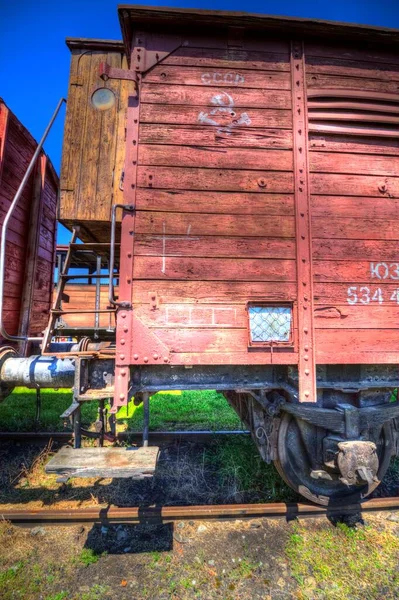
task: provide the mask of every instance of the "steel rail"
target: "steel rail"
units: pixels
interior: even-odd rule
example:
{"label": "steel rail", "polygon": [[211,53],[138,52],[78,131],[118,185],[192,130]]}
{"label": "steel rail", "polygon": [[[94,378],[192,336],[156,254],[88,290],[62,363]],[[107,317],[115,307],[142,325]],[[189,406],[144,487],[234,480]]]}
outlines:
{"label": "steel rail", "polygon": [[9,222],[16,207],[41,151],[48,134],[55,120],[62,105],[67,99],[61,98],[58,103],[56,108],[34,153],[5,217],[1,230],[0,255],[0,335],[5,339],[18,342],[27,341],[42,341],[44,337],[31,337],[23,335],[11,335],[6,331],[3,319],[4,292],[5,284],[5,262],[6,254],[7,232]]}
{"label": "steel rail", "polygon": [[73,509],[43,509],[21,510],[10,508],[4,509],[0,508],[0,518],[17,525],[27,526],[44,525],[73,525],[85,523],[92,524],[116,524],[171,523],[176,521],[193,520],[221,520],[275,518],[285,518],[289,521],[299,517],[304,518],[337,517],[350,514],[369,513],[379,511],[399,510],[399,497],[391,498],[375,498],[361,503],[344,506],[336,506],[326,507],[313,504],[301,503],[276,503],[220,505],[133,507],[101,506]]}

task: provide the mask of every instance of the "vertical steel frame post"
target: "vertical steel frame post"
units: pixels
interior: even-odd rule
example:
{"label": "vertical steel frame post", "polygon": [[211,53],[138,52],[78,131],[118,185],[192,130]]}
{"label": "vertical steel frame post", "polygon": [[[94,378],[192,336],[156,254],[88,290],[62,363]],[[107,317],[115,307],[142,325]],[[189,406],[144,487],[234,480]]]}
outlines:
{"label": "vertical steel frame post", "polygon": [[295,195],[296,243],[297,279],[298,343],[298,352],[299,402],[317,402],[317,398],[313,312],[313,281],[312,258],[312,243],[309,178],[308,143],[307,104],[306,88],[304,43],[300,41],[291,41],[291,73],[293,124],[294,175]]}
{"label": "vertical steel frame post", "polygon": [[[116,346],[115,383],[114,401],[111,410],[112,414],[116,412],[120,406],[127,405],[128,401],[130,374],[130,366],[132,338],[132,294],[135,215],[134,211],[122,211],[120,258],[119,296],[119,303],[126,303],[127,308],[119,308],[117,312]],[[145,46],[144,34],[136,32],[133,39],[130,69],[136,72],[136,96],[129,96],[127,114],[124,192],[124,204],[135,208],[136,202],[139,122],[140,104],[140,89],[141,75],[137,72],[140,68],[140,61],[144,60]]]}

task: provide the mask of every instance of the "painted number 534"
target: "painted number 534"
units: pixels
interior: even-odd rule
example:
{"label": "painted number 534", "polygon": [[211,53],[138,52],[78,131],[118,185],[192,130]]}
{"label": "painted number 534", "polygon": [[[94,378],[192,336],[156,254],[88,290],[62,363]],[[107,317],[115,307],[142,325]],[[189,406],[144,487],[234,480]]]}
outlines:
{"label": "painted number 534", "polygon": [[378,302],[379,304],[383,304],[385,300],[389,300],[399,304],[399,288],[395,289],[391,294],[380,288],[372,288],[365,286],[350,286],[347,291],[347,304],[354,305],[358,303],[365,304],[369,304],[372,302]]}

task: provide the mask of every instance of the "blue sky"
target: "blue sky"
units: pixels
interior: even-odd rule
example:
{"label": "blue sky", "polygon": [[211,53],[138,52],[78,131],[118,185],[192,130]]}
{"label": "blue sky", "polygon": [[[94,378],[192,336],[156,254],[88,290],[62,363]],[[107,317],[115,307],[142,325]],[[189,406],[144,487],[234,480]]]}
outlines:
{"label": "blue sky", "polygon": [[[117,4],[110,0],[45,0],[37,2],[26,0],[4,0],[1,4],[0,43],[0,95],[36,139],[40,138],[60,97],[66,95],[69,69],[69,51],[65,44],[65,37],[86,37],[116,39],[121,38],[117,14]],[[171,0],[164,2],[140,2],[151,5],[256,12],[260,13],[313,18],[399,28],[399,0],[309,0],[261,1],[213,0],[175,2]],[[65,109],[62,109],[62,114],[53,128],[45,147],[57,171],[60,167],[63,124]],[[69,237],[60,228],[60,242],[65,243]]]}

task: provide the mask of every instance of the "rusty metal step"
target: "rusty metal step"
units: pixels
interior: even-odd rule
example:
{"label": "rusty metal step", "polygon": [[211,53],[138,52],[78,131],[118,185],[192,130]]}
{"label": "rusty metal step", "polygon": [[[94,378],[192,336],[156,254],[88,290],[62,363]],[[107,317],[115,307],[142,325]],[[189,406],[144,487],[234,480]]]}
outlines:
{"label": "rusty metal step", "polygon": [[45,467],[46,474],[54,474],[67,478],[78,477],[130,478],[140,479],[154,475],[159,451],[158,446],[138,447],[95,447],[74,449],[68,446],[63,446]]}

